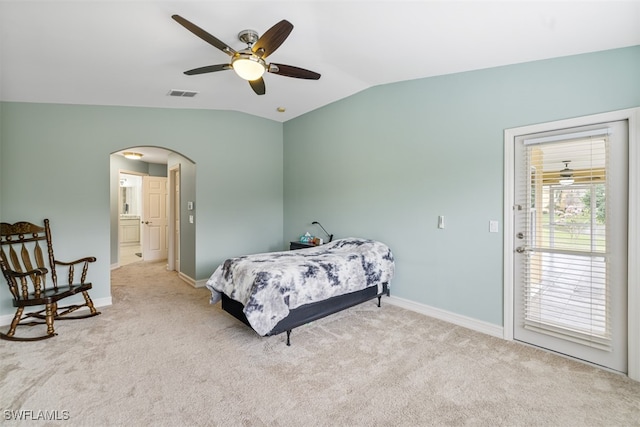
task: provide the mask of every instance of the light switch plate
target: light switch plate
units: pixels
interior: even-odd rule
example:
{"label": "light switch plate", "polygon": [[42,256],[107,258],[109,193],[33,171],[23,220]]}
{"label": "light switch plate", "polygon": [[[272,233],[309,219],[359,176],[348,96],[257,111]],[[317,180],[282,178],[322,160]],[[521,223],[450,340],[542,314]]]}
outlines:
{"label": "light switch plate", "polygon": [[489,231],[493,233],[498,233],[499,231],[499,222],[495,220],[490,220],[489,225]]}
{"label": "light switch plate", "polygon": [[440,229],[444,229],[445,227],[444,218],[445,217],[441,215],[439,216],[438,217],[438,228]]}

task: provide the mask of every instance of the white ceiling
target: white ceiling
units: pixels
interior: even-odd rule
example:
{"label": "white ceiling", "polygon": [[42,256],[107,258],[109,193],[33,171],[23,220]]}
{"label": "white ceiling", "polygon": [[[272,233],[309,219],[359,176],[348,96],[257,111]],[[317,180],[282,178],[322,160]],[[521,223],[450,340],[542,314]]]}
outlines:
{"label": "white ceiling", "polygon": [[133,152],[137,153],[142,154],[142,158],[139,160],[149,163],[161,164],[165,165],[168,163],[168,159],[170,152],[169,150],[163,148],[151,146],[136,146],[138,147],[129,148],[117,152],[112,154],[123,156],[124,158],[124,153],[129,152]]}
{"label": "white ceiling", "polygon": [[[58,1],[0,0],[0,99],[7,101],[234,110],[282,122],[373,86],[393,82],[640,44],[640,1],[481,1],[205,1]],[[261,34],[281,19],[288,19],[294,26],[293,33],[268,60],[313,70],[323,75],[319,81],[302,80],[270,74],[265,75],[267,94],[259,97],[232,70],[186,77],[182,71],[202,66],[229,62],[228,56],[195,36],[170,17],[178,13],[237,50],[246,47],[236,37],[242,29],[255,29]],[[171,89],[199,91],[195,98],[179,98],[166,96]],[[285,113],[278,112],[277,107],[286,107]]]}

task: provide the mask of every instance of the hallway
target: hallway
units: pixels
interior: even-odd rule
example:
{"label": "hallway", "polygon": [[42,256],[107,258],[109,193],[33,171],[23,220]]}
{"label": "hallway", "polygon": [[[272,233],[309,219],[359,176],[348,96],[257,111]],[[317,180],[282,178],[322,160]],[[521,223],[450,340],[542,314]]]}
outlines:
{"label": "hallway", "polygon": [[120,266],[122,266],[137,262],[142,261],[141,250],[141,245],[120,245]]}

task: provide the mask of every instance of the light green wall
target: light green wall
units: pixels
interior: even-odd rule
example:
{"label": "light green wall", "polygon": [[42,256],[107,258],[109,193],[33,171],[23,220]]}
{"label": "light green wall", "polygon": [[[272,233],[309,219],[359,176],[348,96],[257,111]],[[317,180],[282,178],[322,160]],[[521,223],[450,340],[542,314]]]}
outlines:
{"label": "light green wall", "polygon": [[[378,239],[390,245],[396,257],[396,277],[392,284],[392,293],[399,297],[497,325],[502,325],[503,285],[503,131],[508,128],[640,106],[640,47],[622,49],[384,85],[370,89],[285,123],[284,130],[284,208],[285,240],[294,239],[306,231],[323,237],[322,231],[310,222],[317,220],[336,237],[357,236]],[[489,233],[489,220],[500,220],[500,233]],[[445,215],[446,229],[437,229],[437,215]]]}
{"label": "light green wall", "polygon": [[0,102],[0,220],[2,220],[2,184],[6,178],[2,170],[2,155],[3,147],[2,149],[3,144],[2,142],[4,138],[4,129],[2,117],[3,117],[3,104],[4,103]]}
{"label": "light green wall", "polygon": [[[506,128],[640,106],[640,47],[629,48],[378,86],[282,124],[234,112],[191,110],[0,103],[0,220],[7,221],[52,219],[57,256],[67,259],[90,254],[99,257],[89,276],[96,286],[94,298],[109,297],[110,257],[110,153],[135,145],[154,145],[174,150],[197,163],[185,172],[196,184],[188,189],[196,204],[194,227],[184,230],[191,253],[182,253],[182,263],[199,280],[207,278],[224,258],[241,254],[285,249],[287,242],[306,232],[323,235],[311,222],[317,220],[338,237],[357,236],[376,238],[389,244],[397,257],[397,274],[391,288],[394,295],[490,323],[502,325],[502,233],[488,233],[489,220],[502,220],[503,132]],[[0,315],[12,314],[5,286],[0,287]],[[437,230],[437,215],[446,217],[446,230]]]}
{"label": "light green wall", "polygon": [[[0,177],[1,220],[7,222],[22,220],[38,222],[47,216],[52,222],[56,255],[67,260],[88,255],[96,256],[98,260],[91,268],[89,278],[94,284],[94,299],[110,297],[111,222],[110,153],[135,145],[151,145],[172,149],[195,161],[196,166],[186,174],[195,175],[195,188],[186,190],[194,195],[196,223],[184,235],[191,236],[193,251],[182,252],[184,266],[192,265],[196,280],[206,279],[223,260],[232,255],[283,248],[283,205],[282,124],[235,112],[194,110],[9,103],[2,103],[0,123],[2,127]],[[8,290],[3,285],[0,289],[0,315],[12,314]]]}
{"label": "light green wall", "polygon": [[[168,159],[167,169],[180,165],[180,249],[180,259],[181,257],[180,271],[190,277],[196,277],[196,245],[195,247],[196,238],[197,220],[195,226],[189,223],[189,215],[193,213],[195,215],[196,209],[189,211],[186,205],[188,201],[196,201],[196,165],[190,160],[176,153],[170,153]],[[205,274],[211,274],[206,271]]]}

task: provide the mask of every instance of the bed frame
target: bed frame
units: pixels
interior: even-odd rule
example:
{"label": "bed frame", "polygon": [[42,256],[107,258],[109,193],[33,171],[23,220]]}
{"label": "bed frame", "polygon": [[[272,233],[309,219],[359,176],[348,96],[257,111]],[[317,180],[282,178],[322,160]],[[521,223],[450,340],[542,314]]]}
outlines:
{"label": "bed frame", "polygon": [[[266,336],[271,336],[286,332],[287,336],[286,345],[290,346],[290,339],[291,331],[295,328],[370,300],[377,297],[378,301],[377,306],[381,307],[381,298],[383,295],[390,296],[390,292],[388,283],[383,283],[382,292],[378,293],[378,287],[374,286],[350,293],[329,298],[325,300],[304,305],[291,310],[288,316],[280,321]],[[247,325],[251,327],[243,311],[244,307],[241,303],[234,300],[222,293],[222,309]]]}

